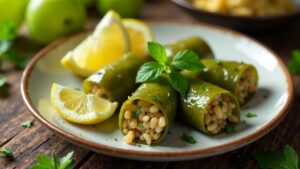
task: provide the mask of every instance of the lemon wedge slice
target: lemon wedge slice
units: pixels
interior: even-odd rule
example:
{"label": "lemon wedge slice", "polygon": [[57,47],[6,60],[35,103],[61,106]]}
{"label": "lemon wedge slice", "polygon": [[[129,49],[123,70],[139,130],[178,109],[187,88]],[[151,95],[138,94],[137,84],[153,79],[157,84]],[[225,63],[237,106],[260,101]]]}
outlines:
{"label": "lemon wedge slice", "polygon": [[79,76],[86,77],[98,70],[109,64],[110,64],[119,59],[126,53],[130,51],[130,44],[129,37],[120,17],[117,13],[113,11],[109,11],[102,19],[95,29],[94,32],[83,41],[74,49],[66,54],[61,61],[62,65],[67,68],[75,74]]}
{"label": "lemon wedge slice", "polygon": [[59,114],[65,119],[71,122],[81,124],[95,124],[103,121],[107,119],[113,115],[117,108],[118,103],[112,103],[107,100],[103,99],[92,94],[86,94],[78,90],[73,89],[62,86],[58,84],[54,83],[51,89],[51,103]]}
{"label": "lemon wedge slice", "polygon": [[154,36],[152,31],[149,27],[148,25],[141,21],[134,19],[123,19],[123,23],[126,28],[127,32],[129,36],[131,49],[130,48],[131,53],[135,54],[137,56],[144,57],[146,54],[147,56],[147,42],[152,41],[154,41]]}

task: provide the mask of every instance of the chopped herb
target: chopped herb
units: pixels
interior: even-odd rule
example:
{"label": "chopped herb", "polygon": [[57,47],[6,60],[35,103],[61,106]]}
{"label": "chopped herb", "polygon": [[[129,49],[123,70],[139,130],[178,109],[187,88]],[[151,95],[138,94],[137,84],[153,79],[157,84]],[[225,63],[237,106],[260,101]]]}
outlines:
{"label": "chopped herb", "polygon": [[114,141],[118,141],[118,139],[116,138],[114,138]]}
{"label": "chopped herb", "polygon": [[138,147],[142,147],[142,145],[138,144],[137,145]]}
{"label": "chopped herb", "polygon": [[288,67],[290,72],[295,75],[299,75],[300,73],[300,49],[299,49],[292,51],[292,58],[288,63]]}
{"label": "chopped herb", "polygon": [[21,122],[20,124],[23,128],[24,127],[30,128],[32,126],[33,122],[33,121],[28,120],[28,121]]}
{"label": "chopped herb", "polygon": [[257,117],[257,114],[249,112],[249,113],[246,114],[247,119],[248,118],[252,118]]}
{"label": "chopped herb", "polygon": [[299,169],[299,158],[297,152],[291,146],[287,145],[286,145],[283,151],[283,152],[278,151],[266,152],[255,155],[255,158],[259,167],[265,169]]}
{"label": "chopped herb", "polygon": [[193,144],[197,143],[197,141],[191,136],[190,136],[185,133],[183,133],[181,137],[181,140],[188,143]]}
{"label": "chopped herb", "polygon": [[225,131],[227,134],[231,134],[235,132],[235,125],[231,124],[228,124],[225,129]]}
{"label": "chopped herb", "polygon": [[148,62],[142,65],[138,71],[136,78],[136,83],[142,83],[156,80],[160,78],[162,74],[163,74],[169,77],[168,79],[173,88],[177,91],[183,96],[187,93],[188,87],[188,79],[179,72],[182,70],[187,70],[196,72],[203,71],[204,67],[198,55],[192,51],[188,50],[178,51],[180,52],[176,53],[172,61],[170,63],[168,60],[165,47],[159,43],[153,42],[148,42],[148,50],[150,55],[155,61]]}
{"label": "chopped herb", "polygon": [[1,75],[0,76],[0,87],[4,86],[6,84],[7,80],[7,78],[5,76]]}
{"label": "chopped herb", "polygon": [[39,162],[30,168],[33,169],[69,169],[74,167],[72,167],[73,159],[72,161],[73,152],[74,151],[70,152],[65,156],[63,157],[59,160],[58,159],[53,152],[51,155],[51,158],[45,155],[39,155],[37,158],[37,162]]}
{"label": "chopped herb", "polygon": [[140,113],[142,113],[141,109],[135,109],[137,110],[133,111],[133,118],[137,118]]}
{"label": "chopped herb", "polygon": [[6,157],[13,158],[13,155],[11,149],[10,149],[6,147],[2,147],[0,150],[0,156]]}

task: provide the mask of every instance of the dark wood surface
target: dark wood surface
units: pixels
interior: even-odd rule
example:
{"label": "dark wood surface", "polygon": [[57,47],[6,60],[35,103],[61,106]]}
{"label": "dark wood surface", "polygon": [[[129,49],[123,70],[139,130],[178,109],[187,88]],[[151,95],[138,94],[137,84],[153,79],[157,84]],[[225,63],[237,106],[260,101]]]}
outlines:
{"label": "dark wood surface", "polygon": [[[111,157],[95,153],[89,150],[79,147],[60,138],[58,136],[41,125],[38,121],[34,120],[34,125],[30,128],[24,128],[19,125],[20,122],[27,120],[33,120],[34,118],[26,107],[21,97],[20,90],[20,82],[22,71],[17,70],[8,69],[0,73],[6,75],[9,81],[9,87],[1,90],[0,103],[0,147],[4,146],[12,149],[15,158],[12,160],[0,157],[0,168],[27,168],[35,163],[35,157],[42,153],[49,154],[53,151],[60,157],[66,154],[70,151],[74,151],[75,168],[92,169],[132,169],[136,168],[140,169],[145,168],[149,169],[153,168],[158,169],[228,169],[241,168],[250,169],[257,168],[256,164],[253,158],[253,154],[269,149],[281,149],[287,144],[291,145],[296,148],[299,153],[300,149],[300,105],[297,103],[300,98],[299,93],[295,97],[295,103],[285,119],[273,130],[268,134],[257,141],[249,145],[232,152],[208,158],[190,161],[178,162],[145,162],[129,160]],[[273,30],[250,35],[268,46],[278,53],[285,62],[290,58],[290,51],[296,48],[300,48],[300,21],[292,25],[289,25],[277,30]],[[193,22],[198,23],[194,19],[179,9],[169,1],[160,0],[151,2],[147,4],[141,16],[142,19],[161,19],[165,20],[169,19]],[[17,44],[25,53],[34,54],[41,48],[28,41],[26,30],[22,30],[22,35],[17,40]],[[89,21],[88,27],[93,27],[100,18],[94,18]]]}

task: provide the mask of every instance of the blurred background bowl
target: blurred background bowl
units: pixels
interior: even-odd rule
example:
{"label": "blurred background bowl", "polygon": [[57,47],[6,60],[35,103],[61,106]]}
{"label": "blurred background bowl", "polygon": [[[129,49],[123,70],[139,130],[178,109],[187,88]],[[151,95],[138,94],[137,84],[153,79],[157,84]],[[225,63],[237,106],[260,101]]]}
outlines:
{"label": "blurred background bowl", "polygon": [[220,25],[232,28],[240,31],[247,32],[256,32],[265,30],[273,28],[285,27],[294,22],[300,22],[300,0],[295,0],[296,6],[296,10],[290,13],[273,16],[236,16],[214,12],[211,12],[194,7],[191,3],[186,0],[172,0],[172,2],[178,6],[198,20],[201,21]]}

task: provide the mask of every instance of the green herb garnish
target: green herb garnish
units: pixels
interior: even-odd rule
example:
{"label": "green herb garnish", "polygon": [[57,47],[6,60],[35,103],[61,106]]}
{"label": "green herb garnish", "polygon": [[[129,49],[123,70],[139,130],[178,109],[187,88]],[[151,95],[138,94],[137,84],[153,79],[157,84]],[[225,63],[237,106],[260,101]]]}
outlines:
{"label": "green herb garnish", "polygon": [[223,65],[222,61],[218,60],[216,62],[219,66],[223,66]]}
{"label": "green herb garnish", "polygon": [[225,131],[227,134],[231,134],[235,132],[235,125],[231,124],[228,124],[225,129]]}
{"label": "green herb garnish", "polygon": [[29,120],[27,121],[22,122],[19,124],[23,127],[31,128],[30,127],[32,126],[33,122],[34,121]]}
{"label": "green herb garnish", "polygon": [[257,114],[249,112],[249,113],[246,114],[247,119],[248,118],[252,118],[257,117]]}
{"label": "green herb garnish", "polygon": [[197,143],[197,142],[193,137],[193,136],[188,135],[185,133],[183,133],[181,137],[181,140],[188,143],[193,144]]}
{"label": "green herb garnish", "polygon": [[132,113],[133,118],[137,118],[140,113],[142,113],[141,109],[135,109],[137,110],[133,111],[133,115]]}
{"label": "green herb garnish", "polygon": [[28,57],[20,56],[13,47],[13,44],[17,34],[15,27],[11,24],[7,22],[1,22],[0,25],[0,61],[8,61],[14,65],[17,68],[23,69],[25,67],[29,60]]}
{"label": "green herb garnish", "polygon": [[257,162],[258,166],[264,169],[299,169],[299,158],[296,151],[290,146],[288,145],[286,145],[283,151],[283,152],[276,151],[270,152],[266,152],[255,155],[255,158]]}
{"label": "green herb garnish", "polygon": [[31,167],[31,169],[68,169],[72,168],[72,162],[73,151],[67,154],[67,155],[63,157],[59,160],[58,159],[53,152],[51,155],[51,159],[49,159],[49,157],[45,155],[41,155],[37,157],[37,164]]}
{"label": "green herb garnish", "polygon": [[299,75],[300,73],[300,49],[292,51],[292,58],[288,63],[288,67],[290,72],[295,75]]}
{"label": "green herb garnish", "polygon": [[10,149],[6,147],[2,147],[0,150],[0,156],[6,157],[13,158],[13,155],[11,149]]}
{"label": "green herb garnish", "polygon": [[4,86],[7,82],[7,78],[5,76],[1,75],[0,76],[0,87]]}
{"label": "green herb garnish", "polygon": [[115,139],[113,140],[117,142],[119,140],[117,138],[113,138]]}
{"label": "green herb garnish", "polygon": [[148,42],[148,50],[150,55],[155,61],[144,63],[140,68],[137,74],[136,81],[138,83],[142,83],[144,82],[156,80],[163,74],[167,75],[171,84],[174,89],[184,96],[186,94],[188,87],[188,81],[186,77],[179,73],[181,70],[198,71],[203,70],[204,66],[196,53],[188,50],[184,50],[177,53],[174,57],[172,61],[169,61],[167,56],[165,47],[159,43],[153,42]]}

